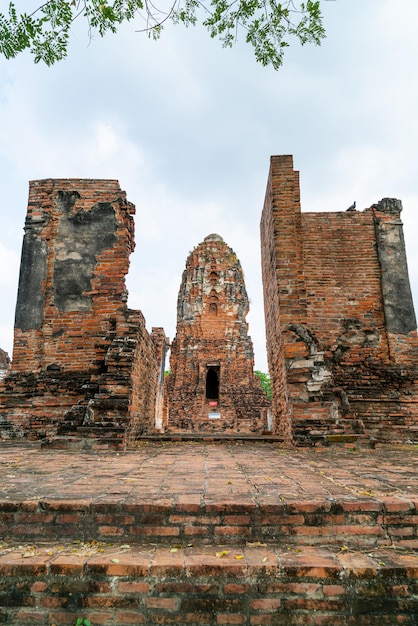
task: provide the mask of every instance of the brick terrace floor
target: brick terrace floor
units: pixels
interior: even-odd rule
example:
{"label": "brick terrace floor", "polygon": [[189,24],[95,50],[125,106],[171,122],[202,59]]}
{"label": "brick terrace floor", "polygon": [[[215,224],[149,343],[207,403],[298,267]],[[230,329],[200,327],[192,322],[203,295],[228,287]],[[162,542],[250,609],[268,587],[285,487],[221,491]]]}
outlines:
{"label": "brick terrace floor", "polygon": [[69,500],[89,499],[94,502],[138,502],[175,501],[178,505],[182,500],[204,504],[215,502],[254,503],[258,506],[282,501],[392,497],[418,498],[418,446],[384,446],[374,450],[364,449],[357,452],[346,448],[285,449],[273,444],[253,443],[220,443],[172,442],[138,444],[137,449],[124,452],[98,451],[81,452],[41,449],[35,444],[0,444],[0,496],[2,500],[38,500],[43,498]]}

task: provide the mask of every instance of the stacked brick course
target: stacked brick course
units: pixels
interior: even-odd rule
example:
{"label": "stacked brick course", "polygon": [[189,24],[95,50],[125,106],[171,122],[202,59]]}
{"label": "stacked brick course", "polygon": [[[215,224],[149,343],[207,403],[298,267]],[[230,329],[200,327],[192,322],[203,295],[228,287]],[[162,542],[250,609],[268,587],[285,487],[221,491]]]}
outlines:
{"label": "stacked brick course", "polygon": [[134,206],[129,202],[116,180],[47,179],[31,182],[22,256],[15,324],[13,369],[0,390],[0,420],[3,437],[29,436],[35,438],[62,435],[97,435],[120,444],[129,442],[135,435],[153,428],[155,404],[164,340],[160,336],[156,344],[145,328],[145,321],[141,312],[128,309],[125,279],[134,245]]}
{"label": "stacked brick course", "polygon": [[178,549],[173,553],[165,549],[128,550],[108,549],[102,554],[85,555],[47,550],[42,554],[24,555],[16,550],[0,557],[0,573],[3,581],[0,597],[0,622],[20,626],[28,624],[73,624],[81,616],[96,624],[125,626],[132,624],[167,624],[197,626],[215,626],[237,624],[248,626],[390,626],[396,624],[415,626],[417,611],[417,566],[415,556],[387,550],[368,557],[360,553],[340,552],[335,554],[325,549],[304,547],[296,552],[270,546],[235,550],[228,548],[221,559],[212,552],[196,549]]}
{"label": "stacked brick course", "polygon": [[408,276],[400,213],[402,209],[400,201],[387,198],[367,210],[330,213],[301,213],[298,173],[294,171],[292,156],[272,157],[264,208],[261,222],[262,260],[269,367],[272,379],[273,407],[278,432],[292,433],[297,441],[311,443],[317,438],[338,439],[340,435],[361,434],[384,440],[408,440],[418,438],[418,344],[415,318]]}
{"label": "stacked brick course", "polygon": [[211,234],[194,249],[187,259],[178,298],[177,315],[177,333],[171,348],[171,373],[166,380],[167,400],[165,427],[171,432],[184,431],[237,433],[242,432],[261,432],[267,429],[269,401],[254,373],[254,362],[252,342],[248,334],[248,325],[245,319],[250,307],[240,263],[233,251],[219,235]]}
{"label": "stacked brick course", "polygon": [[115,507],[114,501],[94,501],[85,497],[80,501],[58,499],[54,496],[20,502],[0,500],[0,530],[3,541],[14,543],[47,541],[58,542],[65,538],[80,541],[114,541],[142,544],[153,542],[163,545],[174,543],[216,546],[225,544],[242,546],[247,542],[287,543],[286,545],[348,546],[353,550],[372,549],[395,544],[400,549],[415,549],[418,544],[418,505],[413,498],[387,496],[357,500],[336,498],[332,499],[296,500],[257,504],[243,501],[198,503],[191,498],[183,498],[180,503],[167,499],[154,502],[136,502],[131,498]]}

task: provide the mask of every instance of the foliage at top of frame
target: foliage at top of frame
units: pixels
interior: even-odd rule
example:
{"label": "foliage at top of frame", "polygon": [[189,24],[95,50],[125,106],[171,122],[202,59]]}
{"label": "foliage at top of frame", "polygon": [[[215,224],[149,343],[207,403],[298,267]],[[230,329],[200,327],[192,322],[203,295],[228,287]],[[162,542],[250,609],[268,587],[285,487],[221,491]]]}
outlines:
{"label": "foliage at top of frame", "polygon": [[67,56],[71,25],[77,19],[85,18],[90,38],[97,34],[103,37],[108,32],[116,32],[121,23],[137,19],[142,25],[141,31],[147,32],[150,37],[158,39],[167,20],[187,26],[201,23],[208,29],[210,36],[219,38],[224,47],[231,47],[243,32],[246,42],[253,46],[256,60],[265,66],[270,64],[277,70],[283,63],[283,55],[292,37],[302,45],[306,43],[320,44],[325,35],[319,1],[309,0],[303,2],[292,0],[281,2],[274,0],[205,0],[175,0],[167,12],[148,0],[48,0],[30,13],[18,12],[14,2],[10,2],[7,14],[0,13],[0,54],[9,59],[28,49],[33,54],[35,63],[42,61],[49,66]]}

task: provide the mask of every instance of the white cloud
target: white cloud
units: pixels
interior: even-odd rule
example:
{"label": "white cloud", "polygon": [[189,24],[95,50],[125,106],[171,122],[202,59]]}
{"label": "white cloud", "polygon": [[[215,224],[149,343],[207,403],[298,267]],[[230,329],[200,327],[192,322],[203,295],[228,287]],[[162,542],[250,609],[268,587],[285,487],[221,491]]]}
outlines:
{"label": "white cloud", "polygon": [[16,251],[7,247],[0,242],[0,288],[2,289],[15,286],[19,272],[20,258]]}

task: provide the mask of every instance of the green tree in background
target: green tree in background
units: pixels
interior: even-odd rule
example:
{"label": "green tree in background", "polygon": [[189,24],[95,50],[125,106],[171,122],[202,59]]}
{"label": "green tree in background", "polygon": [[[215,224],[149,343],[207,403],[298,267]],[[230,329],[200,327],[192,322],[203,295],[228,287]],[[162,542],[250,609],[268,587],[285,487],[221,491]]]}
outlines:
{"label": "green tree in background", "polygon": [[262,387],[266,394],[270,401],[271,399],[271,382],[269,373],[264,373],[258,370],[255,370],[254,373],[259,379],[261,383]]}
{"label": "green tree in background", "polygon": [[48,0],[29,13],[16,8],[16,3],[10,2],[7,13],[0,13],[0,54],[9,59],[28,49],[33,54],[35,62],[43,61],[50,66],[67,55],[71,24],[78,19],[85,19],[90,38],[97,34],[103,36],[108,32],[116,32],[119,25],[126,21],[136,20],[140,25],[140,31],[146,31],[152,38],[158,38],[167,20],[187,26],[201,23],[207,28],[211,37],[218,37],[224,46],[231,47],[242,34],[247,42],[253,46],[256,59],[264,65],[272,64],[276,69],[282,65],[284,52],[292,36],[302,44],[309,43],[320,44],[325,35],[319,1],[307,0],[303,2],[290,0],[279,2],[274,0],[173,0],[166,11],[153,0]]}

